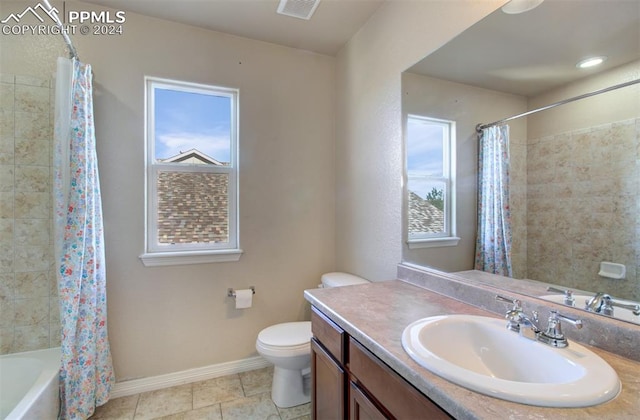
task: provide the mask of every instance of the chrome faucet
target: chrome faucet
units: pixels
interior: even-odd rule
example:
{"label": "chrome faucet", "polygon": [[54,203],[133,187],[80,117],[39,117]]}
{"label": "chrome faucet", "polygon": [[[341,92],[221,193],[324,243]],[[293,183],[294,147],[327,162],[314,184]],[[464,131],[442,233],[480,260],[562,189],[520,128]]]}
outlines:
{"label": "chrome faucet", "polygon": [[561,289],[554,287],[548,287],[547,290],[553,292],[560,293],[564,295],[563,304],[567,305],[568,306],[575,306],[575,300],[573,296],[573,291],[568,289]]}
{"label": "chrome faucet", "polygon": [[568,346],[568,342],[562,331],[561,320],[567,321],[579,329],[583,327],[582,320],[569,317],[561,314],[554,310],[550,311],[547,328],[543,333],[538,325],[538,314],[536,311],[532,312],[532,317],[528,317],[523,311],[521,301],[517,299],[511,299],[497,295],[496,300],[509,303],[513,305],[505,314],[507,321],[507,329],[519,333],[520,336],[549,345],[554,347],[563,348]]}
{"label": "chrome faucet", "polygon": [[536,340],[540,330],[537,325],[538,319],[538,313],[534,311],[531,318],[526,315],[523,310],[521,301],[517,299],[511,299],[498,295],[497,294],[496,300],[512,304],[512,308],[506,312],[505,317],[507,320],[507,329],[514,332],[518,333],[522,336],[529,339]]}
{"label": "chrome faucet", "polygon": [[588,311],[599,313],[609,316],[614,316],[614,307],[618,307],[630,310],[635,315],[640,315],[640,305],[636,304],[626,304],[615,300],[609,295],[605,293],[599,292],[591,298],[586,301],[585,308]]}

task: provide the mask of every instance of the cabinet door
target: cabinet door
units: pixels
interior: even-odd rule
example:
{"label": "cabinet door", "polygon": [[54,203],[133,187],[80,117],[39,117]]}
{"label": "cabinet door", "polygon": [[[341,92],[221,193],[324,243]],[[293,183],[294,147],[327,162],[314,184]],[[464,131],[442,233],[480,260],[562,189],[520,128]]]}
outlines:
{"label": "cabinet door", "polygon": [[421,393],[351,337],[349,343],[349,369],[352,375],[352,380],[356,381],[358,385],[376,400],[392,418],[403,419],[427,419],[431,420],[452,419],[449,415],[433,402]]}
{"label": "cabinet door", "polygon": [[343,368],[334,361],[334,360],[320,344],[313,338],[311,341],[312,358],[311,363],[312,373],[312,418],[319,420],[337,420],[345,418],[345,376]]}
{"label": "cabinet door", "polygon": [[354,382],[350,382],[349,393],[350,420],[386,420],[387,418],[363,392]]}

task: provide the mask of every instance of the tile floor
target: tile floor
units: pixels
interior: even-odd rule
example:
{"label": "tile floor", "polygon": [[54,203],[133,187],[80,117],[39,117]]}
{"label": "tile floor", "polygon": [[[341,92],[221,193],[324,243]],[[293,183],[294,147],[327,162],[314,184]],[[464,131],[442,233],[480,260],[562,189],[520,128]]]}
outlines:
{"label": "tile floor", "polygon": [[270,367],[173,387],[114,399],[103,406],[97,408],[91,419],[126,420],[156,419],[171,420],[293,420],[310,420],[310,404],[284,409],[276,407],[269,397],[274,368]]}

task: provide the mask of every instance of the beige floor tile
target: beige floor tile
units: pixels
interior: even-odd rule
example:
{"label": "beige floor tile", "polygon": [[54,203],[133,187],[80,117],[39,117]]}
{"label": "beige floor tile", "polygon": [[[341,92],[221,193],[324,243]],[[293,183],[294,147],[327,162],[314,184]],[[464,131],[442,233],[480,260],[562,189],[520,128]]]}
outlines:
{"label": "beige floor tile", "polygon": [[191,410],[193,409],[193,399],[192,384],[187,384],[179,386],[148,392],[140,394],[140,397],[134,418],[135,420],[152,419]]}
{"label": "beige floor tile", "polygon": [[102,406],[96,408],[94,415],[90,417],[93,420],[133,420],[139,397],[139,393],[135,395],[112,399]]}
{"label": "beige floor tile", "polygon": [[271,390],[273,378],[273,367],[267,367],[261,369],[245,372],[239,374],[245,396],[251,396],[267,392]]}
{"label": "beige floor tile", "polygon": [[221,404],[223,420],[281,420],[276,407],[270,398],[270,393],[264,393],[255,396],[239,399]]}
{"label": "beige floor tile", "polygon": [[256,370],[195,383],[114,399],[97,409],[91,420],[138,420],[143,419],[172,420],[310,420],[310,404],[279,410],[270,399],[271,386],[273,375],[273,367]]}
{"label": "beige floor tile", "polygon": [[312,419],[311,414],[306,414],[308,415],[302,415],[304,416],[294,418],[289,420],[310,420]]}
{"label": "beige floor tile", "polygon": [[244,397],[240,377],[236,374],[193,383],[193,408],[196,409],[224,402],[230,401]]}
{"label": "beige floor tile", "polygon": [[288,408],[283,408],[277,407],[278,411],[282,420],[299,420],[309,418],[310,420],[311,407],[311,403],[301,405],[297,406]]}
{"label": "beige floor tile", "polygon": [[162,417],[157,420],[222,420],[222,416],[220,404],[213,405],[194,410],[189,411],[168,416]]}

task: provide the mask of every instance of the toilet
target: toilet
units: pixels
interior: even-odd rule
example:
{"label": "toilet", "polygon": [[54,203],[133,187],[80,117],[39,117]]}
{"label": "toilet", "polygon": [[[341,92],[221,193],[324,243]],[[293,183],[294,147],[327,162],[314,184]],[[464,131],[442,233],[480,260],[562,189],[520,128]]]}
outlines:
{"label": "toilet", "polygon": [[[285,408],[300,405],[310,401],[310,391],[309,387],[311,354],[310,341],[312,334],[310,320],[301,322],[289,322],[277,324],[263,329],[258,335],[256,342],[256,349],[259,354],[274,365],[274,370],[272,388],[272,400],[278,407]],[[322,275],[322,287],[336,287],[359,284],[370,283],[363,278],[346,273],[333,272]]]}

